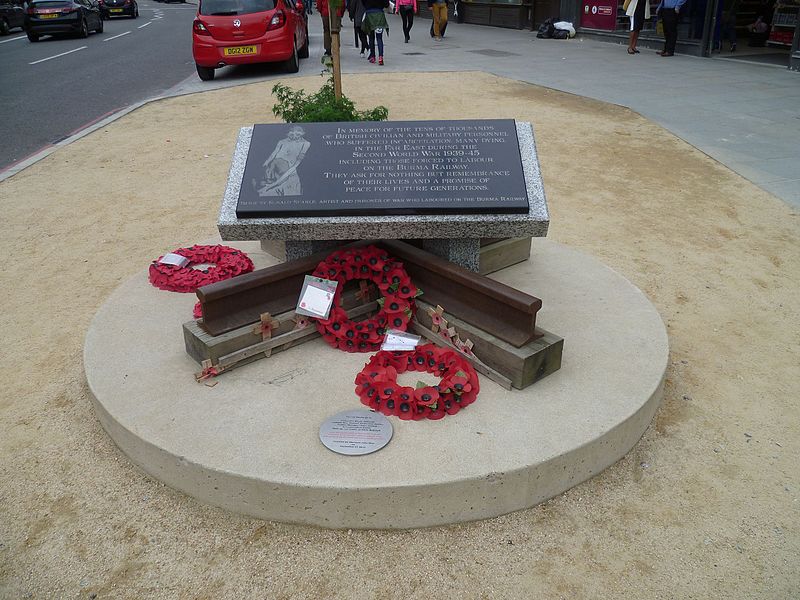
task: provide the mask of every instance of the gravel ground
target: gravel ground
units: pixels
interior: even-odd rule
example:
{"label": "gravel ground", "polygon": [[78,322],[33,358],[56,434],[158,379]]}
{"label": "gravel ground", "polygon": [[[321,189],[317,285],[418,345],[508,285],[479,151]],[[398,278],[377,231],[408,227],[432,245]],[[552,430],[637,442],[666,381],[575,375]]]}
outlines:
{"label": "gravel ground", "polygon": [[[4,225],[0,330],[3,334],[0,417],[0,597],[7,598],[682,598],[800,598],[800,535],[798,451],[800,229],[795,211],[660,128],[627,109],[479,73],[346,75],[343,89],[360,106],[387,105],[394,120],[509,117],[534,122],[552,218],[550,237],[598,257],[642,289],[661,312],[670,334],[671,356],[664,403],[642,440],[624,459],[595,478],[538,507],[483,522],[406,532],[324,530],[253,520],[201,504],[160,484],[131,465],[99,426],[88,399],[81,358],[83,338],[93,314],[113,289],[164,251],[211,238],[238,127],[272,120],[270,84],[259,84],[154,102],[57,152],[0,184]],[[317,87],[320,78],[290,79],[291,86]],[[416,100],[407,101],[411,79]]]}

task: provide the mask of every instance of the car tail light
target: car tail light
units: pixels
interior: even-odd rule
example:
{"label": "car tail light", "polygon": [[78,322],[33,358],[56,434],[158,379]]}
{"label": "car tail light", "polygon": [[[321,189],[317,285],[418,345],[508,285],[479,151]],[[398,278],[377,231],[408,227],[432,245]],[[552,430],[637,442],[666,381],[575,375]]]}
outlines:
{"label": "car tail light", "polygon": [[35,15],[36,13],[36,12],[33,7],[31,7],[29,6],[26,11],[27,14],[30,15]]}
{"label": "car tail light", "polygon": [[66,7],[61,10],[61,13],[64,14],[68,14],[76,11],[77,10],[75,7],[69,6],[71,7]]}
{"label": "car tail light", "polygon": [[267,27],[267,31],[278,29],[284,26],[286,22],[286,17],[283,11],[278,10],[272,17],[269,22]]}
{"label": "car tail light", "polygon": [[198,19],[195,19],[193,23],[193,30],[195,34],[200,35],[211,35],[204,23]]}

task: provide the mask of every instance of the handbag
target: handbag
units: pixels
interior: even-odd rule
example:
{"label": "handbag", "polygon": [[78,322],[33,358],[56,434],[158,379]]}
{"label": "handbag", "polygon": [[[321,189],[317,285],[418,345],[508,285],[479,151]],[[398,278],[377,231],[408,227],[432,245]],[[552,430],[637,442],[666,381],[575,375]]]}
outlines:
{"label": "handbag", "polygon": [[627,12],[629,5],[630,7],[631,0],[624,0],[623,6],[623,10],[626,12]]}

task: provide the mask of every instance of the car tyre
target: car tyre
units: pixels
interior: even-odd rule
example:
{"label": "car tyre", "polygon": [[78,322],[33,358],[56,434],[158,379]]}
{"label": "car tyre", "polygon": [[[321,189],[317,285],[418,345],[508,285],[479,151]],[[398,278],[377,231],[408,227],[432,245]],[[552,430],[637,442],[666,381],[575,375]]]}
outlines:
{"label": "car tyre", "polygon": [[81,26],[78,34],[80,38],[87,38],[89,35],[89,31],[88,24],[85,18],[83,18],[81,22]]}
{"label": "car tyre", "polygon": [[309,44],[308,31],[306,27],[305,36],[305,43],[301,48],[298,53],[298,57],[304,59],[309,57]]}
{"label": "car tyre", "polygon": [[138,4],[134,4],[134,9],[132,14],[132,18],[135,19],[139,17]]}
{"label": "car tyre", "polygon": [[297,73],[299,70],[299,62],[297,48],[293,44],[293,51],[291,56],[285,63],[285,69],[287,73]]}
{"label": "car tyre", "polygon": [[8,34],[10,30],[9,24],[7,20],[5,18],[1,18],[3,19],[0,19],[0,35],[4,36]]}
{"label": "car tyre", "polygon": [[101,15],[98,19],[98,25],[96,29],[95,30],[96,33],[101,34],[104,32],[104,23]]}
{"label": "car tyre", "polygon": [[40,38],[39,34],[31,32],[27,32],[27,36],[29,40],[29,41],[34,43],[39,41],[41,39]]}
{"label": "car tyre", "polygon": [[215,69],[210,67],[203,67],[199,65],[196,65],[197,74],[202,81],[210,81],[214,79],[215,75]]}

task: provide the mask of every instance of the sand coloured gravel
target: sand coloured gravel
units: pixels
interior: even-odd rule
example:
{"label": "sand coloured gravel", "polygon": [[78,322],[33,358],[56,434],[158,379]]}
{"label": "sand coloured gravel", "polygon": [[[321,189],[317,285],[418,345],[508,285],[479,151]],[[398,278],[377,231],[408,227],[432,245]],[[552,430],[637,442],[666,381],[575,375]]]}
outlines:
{"label": "sand coloured gravel", "polygon": [[[0,380],[0,598],[535,598],[794,598],[800,596],[799,358],[800,225],[797,212],[682,141],[628,109],[480,73],[345,75],[344,90],[359,106],[387,105],[391,119],[514,118],[534,123],[552,220],[549,237],[599,258],[641,288],[661,312],[670,336],[671,358],[663,405],[640,443],[624,459],[595,478],[538,507],[483,522],[413,531],[334,531],[260,521],[227,513],[167,488],[130,464],[98,425],[87,394],[81,358],[83,338],[93,314],[114,288],[163,252],[211,238],[239,126],[272,120],[270,82],[153,102],[61,150],[0,184],[3,219],[0,328],[3,344]],[[319,76],[286,80],[293,86],[312,89],[322,84]]]}

